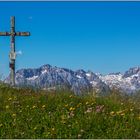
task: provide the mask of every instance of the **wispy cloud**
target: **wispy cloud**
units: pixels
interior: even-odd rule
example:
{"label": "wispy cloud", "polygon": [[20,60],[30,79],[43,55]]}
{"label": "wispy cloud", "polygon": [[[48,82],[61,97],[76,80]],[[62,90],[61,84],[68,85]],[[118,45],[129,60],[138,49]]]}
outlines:
{"label": "wispy cloud", "polygon": [[16,51],[16,55],[22,55],[23,54],[21,50],[17,52]]}

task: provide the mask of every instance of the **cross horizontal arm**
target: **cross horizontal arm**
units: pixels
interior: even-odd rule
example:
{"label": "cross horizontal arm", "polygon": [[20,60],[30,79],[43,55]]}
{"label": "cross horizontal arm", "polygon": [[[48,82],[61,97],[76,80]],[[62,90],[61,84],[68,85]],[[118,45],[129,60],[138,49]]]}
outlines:
{"label": "cross horizontal arm", "polygon": [[10,36],[10,33],[8,32],[0,32],[0,36]]}
{"label": "cross horizontal arm", "polygon": [[16,36],[30,36],[30,32],[16,32]]}

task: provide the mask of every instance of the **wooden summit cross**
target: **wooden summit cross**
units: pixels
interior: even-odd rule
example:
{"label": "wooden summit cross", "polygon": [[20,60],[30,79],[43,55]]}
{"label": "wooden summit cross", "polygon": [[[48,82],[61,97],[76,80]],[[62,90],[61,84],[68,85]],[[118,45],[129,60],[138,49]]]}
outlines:
{"label": "wooden summit cross", "polygon": [[15,45],[15,36],[30,36],[30,32],[16,32],[15,29],[15,18],[13,15],[11,18],[11,25],[10,32],[0,32],[0,36],[10,36],[11,40],[10,48],[11,48],[9,56],[10,60],[9,66],[10,68],[10,84],[13,86],[15,86],[15,62],[16,58]]}

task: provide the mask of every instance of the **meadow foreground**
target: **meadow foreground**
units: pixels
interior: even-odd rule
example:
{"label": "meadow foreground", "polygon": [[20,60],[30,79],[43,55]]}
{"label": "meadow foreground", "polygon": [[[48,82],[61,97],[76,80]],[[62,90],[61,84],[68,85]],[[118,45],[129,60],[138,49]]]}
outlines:
{"label": "meadow foreground", "polygon": [[81,96],[77,96],[67,91],[59,91],[52,93],[46,93],[40,90],[36,91],[29,89],[15,89],[2,85],[0,87],[0,138],[49,138],[82,138],[86,139],[91,138],[124,138],[140,138],[140,105],[138,97],[135,99],[131,97],[122,96],[113,90],[111,95],[104,97],[94,97],[93,95]]}

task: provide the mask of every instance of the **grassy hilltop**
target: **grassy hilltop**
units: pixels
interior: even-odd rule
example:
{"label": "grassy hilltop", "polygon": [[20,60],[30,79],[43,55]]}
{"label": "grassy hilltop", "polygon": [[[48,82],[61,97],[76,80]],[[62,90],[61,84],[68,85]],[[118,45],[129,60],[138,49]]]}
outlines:
{"label": "grassy hilltop", "polygon": [[43,91],[34,91],[30,89],[15,89],[8,87],[4,85],[0,85],[0,138],[63,138],[119,138],[140,138],[140,103],[138,98],[134,99],[130,97],[123,97],[118,93],[112,90],[112,94],[106,97],[95,97],[91,95],[83,96],[77,96],[67,91],[59,91],[52,93],[46,93]]}

